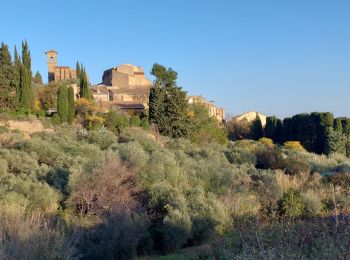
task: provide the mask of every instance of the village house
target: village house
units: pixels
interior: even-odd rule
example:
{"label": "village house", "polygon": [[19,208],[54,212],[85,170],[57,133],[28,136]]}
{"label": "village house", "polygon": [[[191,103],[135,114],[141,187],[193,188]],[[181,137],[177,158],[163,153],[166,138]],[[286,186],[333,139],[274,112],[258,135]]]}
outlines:
{"label": "village house", "polygon": [[267,126],[266,125],[266,116],[260,113],[254,111],[251,111],[244,113],[240,115],[236,116],[232,118],[232,121],[240,122],[243,121],[252,122],[256,119],[257,115],[260,119],[263,127]]}
{"label": "village house", "polygon": [[151,81],[147,79],[142,68],[129,64],[123,64],[113,68],[104,71],[102,78],[102,83],[91,87],[91,90],[96,104],[100,105],[105,112],[107,112],[113,108],[118,108],[123,111],[134,112],[144,112],[148,107],[148,101],[150,90],[152,84]]}
{"label": "village house", "polygon": [[188,99],[189,104],[201,104],[205,106],[208,110],[209,116],[211,116],[215,118],[219,123],[222,123],[224,120],[224,115],[225,113],[223,108],[220,108],[216,106],[213,102],[207,101],[204,97],[200,96],[189,96]]}
{"label": "village house", "polygon": [[[106,113],[112,109],[117,109],[124,112],[139,113],[145,112],[148,108],[149,95],[152,83],[145,75],[143,68],[129,64],[120,64],[122,65],[108,69],[103,72],[101,83],[90,87],[95,103],[100,106],[102,111]],[[49,50],[44,53],[47,55],[48,73],[48,82],[53,82],[66,81],[73,87],[75,98],[79,98],[79,87],[76,81],[77,77],[75,70],[67,66],[57,66],[57,58],[58,52],[54,50]],[[191,104],[200,103],[204,105],[208,110],[209,115],[215,118],[221,123],[224,121],[224,109],[218,107],[212,102],[208,101],[201,96],[189,96],[187,101]]]}

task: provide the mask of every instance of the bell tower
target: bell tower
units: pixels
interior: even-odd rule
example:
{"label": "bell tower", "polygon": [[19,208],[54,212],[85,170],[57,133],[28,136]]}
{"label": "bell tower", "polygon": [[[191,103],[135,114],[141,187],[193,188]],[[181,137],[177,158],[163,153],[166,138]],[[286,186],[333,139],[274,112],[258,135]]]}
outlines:
{"label": "bell tower", "polygon": [[48,80],[49,82],[54,81],[55,77],[54,76],[54,70],[57,64],[57,56],[58,52],[54,50],[49,50],[44,53],[47,55],[48,61],[47,60],[48,68]]}

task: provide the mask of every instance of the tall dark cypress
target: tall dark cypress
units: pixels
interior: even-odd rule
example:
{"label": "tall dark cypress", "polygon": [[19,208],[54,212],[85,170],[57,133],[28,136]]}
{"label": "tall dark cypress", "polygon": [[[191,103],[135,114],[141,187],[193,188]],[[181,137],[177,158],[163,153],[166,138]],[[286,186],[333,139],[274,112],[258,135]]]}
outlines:
{"label": "tall dark cypress", "polygon": [[149,100],[149,119],[151,124],[158,124],[161,117],[162,113],[164,113],[164,98],[165,90],[162,88],[158,86],[153,86],[150,91]]}
{"label": "tall dark cypress", "polygon": [[76,65],[76,74],[78,80],[80,78],[81,70],[79,62],[77,60]]}
{"label": "tall dark cypress", "polygon": [[341,118],[337,118],[335,119],[334,120],[334,131],[336,131],[342,133],[343,133],[342,125],[342,121]]}
{"label": "tall dark cypress", "polygon": [[20,70],[20,104],[21,108],[28,110],[32,109],[34,102],[34,95],[32,87],[32,82],[31,61],[30,52],[26,41],[22,41],[22,64]]}
{"label": "tall dark cypress", "polygon": [[57,107],[58,113],[60,117],[61,122],[67,122],[69,110],[68,99],[68,91],[67,86],[62,84],[62,85],[59,86],[57,101]]}
{"label": "tall dark cypress", "polygon": [[28,71],[32,74],[31,69],[31,58],[29,49],[27,41],[23,41],[22,44],[22,63]]}
{"label": "tall dark cypress", "polygon": [[73,123],[75,115],[75,106],[74,95],[74,91],[72,87],[70,86],[68,89],[68,111],[67,122],[71,124]]}
{"label": "tall dark cypress", "polygon": [[13,109],[15,106],[15,102],[16,90],[14,84],[14,71],[11,59],[11,55],[10,53],[7,45],[3,43],[1,43],[0,52],[0,109],[6,110]]}
{"label": "tall dark cypress", "polygon": [[89,85],[86,72],[84,67],[81,67],[80,85],[80,97],[83,98],[90,100],[92,100],[92,96],[91,92],[89,88]]}
{"label": "tall dark cypress", "polygon": [[260,118],[258,114],[256,114],[256,117],[253,123],[252,122],[251,133],[251,138],[255,140],[259,140],[264,134],[262,123]]}
{"label": "tall dark cypress", "polygon": [[16,104],[18,105],[20,102],[20,79],[21,61],[20,57],[18,54],[16,46],[14,48],[14,65],[13,63],[14,71],[14,76],[13,81],[14,79],[14,84],[16,91]]}
{"label": "tall dark cypress", "polygon": [[41,85],[43,85],[42,77],[40,73],[38,72],[40,71],[37,71],[33,79],[34,84]]}

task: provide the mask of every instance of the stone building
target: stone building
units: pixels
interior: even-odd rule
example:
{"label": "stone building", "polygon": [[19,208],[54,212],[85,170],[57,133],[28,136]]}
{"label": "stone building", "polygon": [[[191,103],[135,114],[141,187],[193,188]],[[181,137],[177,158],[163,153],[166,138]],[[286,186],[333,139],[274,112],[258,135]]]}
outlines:
{"label": "stone building", "polygon": [[48,82],[54,81],[67,80],[72,79],[76,79],[76,71],[73,69],[67,66],[57,66],[57,56],[58,52],[54,50],[49,50],[44,53],[47,55],[48,60],[47,65],[48,63]]}
{"label": "stone building", "polygon": [[101,105],[105,111],[106,111],[113,107],[117,107],[122,110],[127,111],[138,111],[136,112],[144,111],[148,106],[148,102],[150,90],[152,84],[150,80],[147,79],[142,68],[129,64],[123,64],[113,68],[104,71],[101,84],[91,87],[92,92],[95,102]]}
{"label": "stone building", "polygon": [[262,123],[262,126],[265,127],[266,125],[266,116],[260,113],[254,111],[250,111],[248,112],[247,112],[232,118],[233,121],[239,122],[243,121],[252,122],[255,120],[257,115],[258,115]]}
{"label": "stone building", "polygon": [[223,108],[220,108],[216,106],[215,105],[213,102],[207,101],[204,97],[200,96],[189,96],[188,99],[189,104],[198,104],[196,103],[202,104],[206,107],[207,107],[209,114],[209,116],[211,116],[217,119],[220,123],[224,121],[224,113],[225,113]]}

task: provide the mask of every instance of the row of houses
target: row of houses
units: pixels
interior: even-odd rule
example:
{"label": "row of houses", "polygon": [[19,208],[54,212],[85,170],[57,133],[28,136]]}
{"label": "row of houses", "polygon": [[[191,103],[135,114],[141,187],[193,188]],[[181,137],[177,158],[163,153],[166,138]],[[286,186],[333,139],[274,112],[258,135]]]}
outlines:
{"label": "row of houses", "polygon": [[[110,109],[118,109],[122,111],[141,113],[148,109],[148,103],[150,91],[152,83],[145,75],[143,68],[129,64],[123,64],[116,67],[108,69],[103,72],[101,83],[90,87],[95,103],[100,106],[103,111],[107,113]],[[68,66],[57,66],[57,58],[58,52],[54,50],[50,50],[46,52],[48,63],[48,82],[55,81],[76,79],[76,71]],[[224,122],[225,113],[224,109],[216,106],[214,102],[206,100],[203,96],[188,96],[188,102],[191,104],[203,104],[208,110],[209,115],[217,119],[218,122]],[[256,118],[256,112],[249,112],[234,118],[237,120],[245,119],[250,121]],[[76,97],[79,97],[79,89],[76,83],[72,84]],[[266,117],[259,113],[264,125],[266,121]]]}

